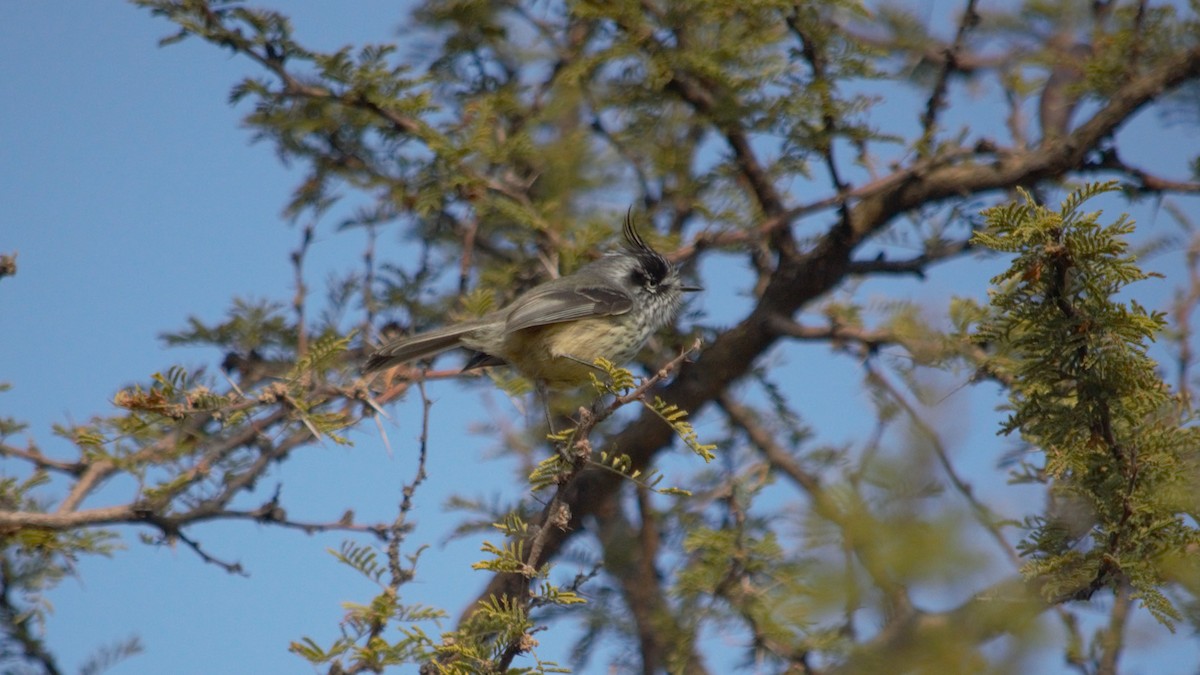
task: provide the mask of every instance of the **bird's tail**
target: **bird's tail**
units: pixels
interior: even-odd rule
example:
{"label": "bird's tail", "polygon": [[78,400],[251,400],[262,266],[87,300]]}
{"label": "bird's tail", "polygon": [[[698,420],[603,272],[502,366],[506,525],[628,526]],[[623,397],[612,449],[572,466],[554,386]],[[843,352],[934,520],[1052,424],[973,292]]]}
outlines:
{"label": "bird's tail", "polygon": [[470,321],[432,330],[415,335],[397,338],[387,343],[370,355],[363,368],[364,374],[428,357],[462,346],[461,340],[464,335],[478,329],[482,322]]}

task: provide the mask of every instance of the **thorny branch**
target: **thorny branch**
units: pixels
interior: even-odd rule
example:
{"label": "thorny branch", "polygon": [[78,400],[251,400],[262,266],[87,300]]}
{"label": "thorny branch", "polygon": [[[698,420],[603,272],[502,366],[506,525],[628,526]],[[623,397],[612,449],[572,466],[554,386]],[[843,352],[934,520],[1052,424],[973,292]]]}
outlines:
{"label": "thorny branch", "polygon": [[45,456],[32,444],[26,449],[19,448],[5,443],[0,443],[0,456],[12,457],[26,461],[38,468],[54,471],[73,476],[78,476],[83,473],[87,466],[85,462],[74,462],[58,460]]}
{"label": "thorny branch", "polygon": [[946,105],[946,96],[950,78],[959,68],[959,57],[964,48],[967,33],[978,24],[980,18],[976,10],[976,0],[967,0],[966,6],[959,20],[957,31],[953,42],[945,51],[944,58],[932,91],[920,120],[923,133],[917,144],[920,155],[926,155],[932,150],[938,116]]}
{"label": "thorny branch", "polygon": [[[595,427],[625,405],[642,399],[655,387],[700,347],[698,339],[690,348],[686,349],[626,394],[615,397],[613,402],[594,413],[585,408],[579,409],[579,424],[571,433],[565,444],[556,450],[568,456],[572,469],[559,477],[553,496],[544,508],[540,517],[520,544],[519,549],[528,551],[521,574],[508,574],[513,592],[505,593],[508,597],[516,599],[520,606],[527,607],[531,600],[527,592],[515,592],[517,584],[525,588],[537,576],[554,549],[547,549],[548,543],[553,541],[552,533],[570,531],[576,520],[570,505],[570,495],[579,476],[590,467],[593,450],[589,436]],[[516,657],[528,649],[519,637],[506,646],[498,666],[502,673]],[[471,606],[460,621],[474,615],[477,606]]]}
{"label": "thorny branch", "polygon": [[[48,459],[35,451],[2,446],[0,454],[22,458],[34,464],[76,476],[66,495],[52,512],[0,509],[0,532],[30,528],[59,531],[124,524],[148,526],[158,531],[160,543],[183,542],[204,560],[236,574],[242,571],[238,564],[226,562],[208,553],[186,530],[197,523],[220,520],[249,520],[309,532],[337,531],[367,533],[382,538],[388,529],[382,525],[358,524],[345,519],[330,522],[302,521],[288,518],[277,493],[259,508],[251,510],[233,509],[228,506],[237,495],[251,491],[272,464],[286,458],[294,449],[312,442],[314,435],[307,425],[294,426],[297,413],[292,402],[278,395],[261,395],[256,398],[242,398],[219,411],[226,418],[236,412],[251,412],[261,406],[267,411],[220,435],[204,435],[206,445],[189,467],[182,469],[169,485],[157,487],[151,496],[143,496],[126,503],[88,508],[80,507],[102,484],[128,466],[154,466],[177,461],[179,444],[199,436],[201,430],[219,414],[212,411],[186,413],[176,432],[163,434],[159,439],[116,460],[100,456],[69,462]],[[243,449],[253,453],[237,470],[226,473],[214,492],[200,497],[191,492],[210,478],[211,473]],[[339,400],[349,402],[362,398],[357,389],[314,384],[311,394],[328,403]],[[293,424],[283,437],[272,441],[268,433],[286,429]]]}
{"label": "thorny branch", "polygon": [[[385,541],[388,576],[385,593],[398,598],[401,587],[413,579],[414,574],[412,565],[406,569],[401,558],[400,547],[411,528],[408,518],[414,505],[413,498],[417,490],[427,477],[426,464],[428,446],[429,414],[433,402],[427,397],[423,382],[418,384],[422,405],[421,431],[418,441],[418,455],[416,472],[412,480],[403,486],[396,516],[389,526],[380,526],[379,537]],[[365,634],[362,638],[365,645],[372,645],[386,641],[385,634],[393,617],[377,613],[370,613]],[[336,663],[329,672],[349,675],[369,671],[378,672],[378,664],[368,658],[354,659],[350,668],[344,669]],[[413,564],[425,547],[420,547],[412,557]]]}

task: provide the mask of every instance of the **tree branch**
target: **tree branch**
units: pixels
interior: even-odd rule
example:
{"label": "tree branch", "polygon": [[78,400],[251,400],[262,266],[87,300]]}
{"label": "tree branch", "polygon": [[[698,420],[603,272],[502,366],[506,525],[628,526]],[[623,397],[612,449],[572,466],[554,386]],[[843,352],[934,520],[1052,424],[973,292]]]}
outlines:
{"label": "tree branch", "polygon": [[[836,225],[805,254],[783,255],[757,305],[745,318],[719,335],[694,364],[683,364],[676,379],[660,391],[663,398],[694,414],[747,373],[754,362],[783,335],[771,327],[771,316],[791,316],[800,308],[837,286],[848,273],[850,255],[865,238],[883,228],[897,215],[922,204],[1058,177],[1083,165],[1084,156],[1103,138],[1108,136],[1133,113],[1164,92],[1200,75],[1200,47],[1193,47],[1119,89],[1091,119],[1064,138],[1028,151],[1014,153],[991,164],[936,166],[937,156],[913,166],[929,166],[928,171],[903,170],[878,182],[852,210],[850,222]],[[562,498],[571,508],[572,526],[547,534],[544,555],[551,556],[577,531],[594,506],[623,483],[609,472],[593,471],[582,472],[564,491]],[[666,426],[646,412],[604,443],[617,445],[632,458],[634,468],[643,469],[674,438]],[[486,587],[481,597],[519,594],[523,584],[497,574]],[[762,226],[784,227],[790,222],[784,213]]]}
{"label": "tree branch", "polygon": [[861,519],[874,520],[874,516],[864,510],[851,512],[841,500],[824,490],[817,476],[803,469],[787,449],[781,446],[767,428],[761,424],[752,410],[735,401],[728,393],[723,393],[716,401],[732,424],[744,432],[754,447],[759,450],[770,465],[780,471],[805,492],[811,501],[814,512],[839,527],[848,547],[853,550],[859,562],[886,596],[891,609],[901,613],[912,606],[906,590],[891,574],[875,544],[867,534],[871,528],[852,522]]}
{"label": "tree branch", "polygon": [[977,0],[967,0],[965,9],[960,17],[955,37],[951,45],[945,49],[944,56],[935,84],[926,103],[926,107],[920,119],[922,134],[917,143],[918,155],[925,156],[932,150],[938,116],[946,104],[946,94],[950,77],[959,70],[959,55],[963,50],[967,33],[977,25],[980,18],[975,8]]}
{"label": "tree branch", "polygon": [[888,379],[871,365],[869,361],[865,364],[868,378],[886,392],[893,402],[901,407],[913,426],[929,443],[943,470],[953,487],[969,505],[977,521],[989,534],[1005,554],[1009,561],[1018,570],[1022,563],[1019,555],[1013,546],[1004,536],[1000,528],[1002,519],[975,496],[973,489],[958,473],[951,460],[948,451],[937,432],[925,421],[914,407]]}
{"label": "tree branch", "polygon": [[880,255],[874,259],[852,261],[847,268],[847,275],[858,276],[873,274],[912,274],[921,279],[925,279],[926,269],[933,263],[957,257],[973,249],[970,239],[956,241],[946,241],[938,240],[927,244],[925,251],[914,257],[903,260],[889,260]]}
{"label": "tree branch", "polygon": [[699,675],[708,672],[695,648],[694,635],[688,634],[678,621],[663,591],[660,574],[656,566],[659,546],[659,525],[645,488],[638,488],[637,501],[641,514],[641,525],[636,529],[623,511],[620,500],[614,492],[595,512],[598,529],[596,534],[604,550],[604,570],[615,579],[635,624],[639,652],[642,660],[642,672],[650,674],[666,671],[668,655],[682,644],[688,646],[684,672]]}
{"label": "tree branch", "polygon": [[12,595],[20,584],[19,578],[20,574],[7,555],[0,556],[0,624],[9,638],[16,642],[21,650],[21,656],[31,662],[38,664],[45,675],[60,675],[61,671],[53,654],[47,650],[45,642],[36,634],[35,615],[15,604]]}
{"label": "tree branch", "polygon": [[31,443],[29,449],[23,449],[0,442],[0,456],[12,457],[26,461],[40,469],[50,470],[74,476],[80,476],[85,470],[87,465],[83,462],[71,462],[56,460],[45,456]]}
{"label": "tree branch", "polygon": [[1000,582],[974,595],[954,608],[939,612],[914,611],[898,620],[891,622],[871,639],[859,645],[839,667],[832,669],[829,673],[900,672],[927,664],[911,663],[914,654],[911,645],[982,643],[1002,634],[1021,629],[1050,606],[1041,599],[1038,584],[1014,577]]}
{"label": "tree branch", "polygon": [[[593,474],[600,474],[611,480],[623,480],[624,476],[591,466],[592,444],[588,437],[597,424],[611,416],[620,408],[643,398],[700,347],[698,339],[695,345],[685,350],[626,394],[615,397],[612,403],[596,412],[581,407],[579,424],[557,451],[566,456],[570,466],[569,471],[558,477],[558,484],[552,497],[519,543],[518,550],[528,551],[521,573],[498,573],[480,598],[468,607],[458,621],[460,625],[475,615],[481,605],[492,598],[506,597],[526,608],[530,602],[528,586],[548,560],[556,554],[568,535],[582,527],[581,515],[574,510],[579,503],[576,497],[579,484]],[[522,634],[506,645],[499,662],[502,671],[518,655],[527,650]],[[589,504],[585,514],[593,514],[597,504]]]}
{"label": "tree branch", "polygon": [[1142,194],[1159,194],[1168,193],[1191,194],[1200,192],[1200,182],[1194,181],[1182,181],[1164,178],[1128,164],[1119,158],[1116,148],[1110,147],[1101,152],[1098,160],[1089,162],[1082,167],[1082,171],[1115,171],[1132,179],[1136,184],[1130,187],[1136,192]]}

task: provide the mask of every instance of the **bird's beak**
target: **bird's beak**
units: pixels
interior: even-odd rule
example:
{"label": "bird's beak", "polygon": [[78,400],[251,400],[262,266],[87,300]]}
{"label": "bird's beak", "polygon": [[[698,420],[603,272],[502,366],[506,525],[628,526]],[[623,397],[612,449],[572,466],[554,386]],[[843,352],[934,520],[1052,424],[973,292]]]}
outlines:
{"label": "bird's beak", "polygon": [[697,286],[681,286],[680,289],[681,292],[698,292],[705,290],[701,287]]}

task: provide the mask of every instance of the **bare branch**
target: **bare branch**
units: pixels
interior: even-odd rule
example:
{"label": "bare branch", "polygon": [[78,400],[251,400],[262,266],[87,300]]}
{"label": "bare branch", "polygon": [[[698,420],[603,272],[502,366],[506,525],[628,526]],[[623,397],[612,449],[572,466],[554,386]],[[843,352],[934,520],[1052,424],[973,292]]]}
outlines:
{"label": "bare branch", "polygon": [[167,544],[177,540],[182,542],[186,545],[206,563],[219,567],[228,573],[243,576],[249,576],[240,563],[221,560],[211,555],[201,546],[199,542],[191,538],[179,529],[164,527],[160,543]]}
{"label": "bare branch", "polygon": [[869,380],[888,393],[890,399],[902,408],[914,428],[928,441],[944,472],[954,488],[970,506],[977,522],[985,529],[1005,554],[1011,564],[1018,569],[1023,564],[1016,550],[1006,538],[1000,528],[1001,518],[976,497],[972,487],[958,473],[940,436],[923,418],[913,406],[889,380],[873,366],[869,360],[864,363]]}
{"label": "bare branch", "polygon": [[797,323],[786,317],[773,316],[768,319],[771,329],[784,336],[803,341],[853,342],[862,345],[867,353],[875,352],[879,347],[901,342],[892,331],[834,324],[827,326],[808,326]]}
{"label": "bare branch", "polygon": [[1104,628],[1099,637],[1100,647],[1100,657],[1095,671],[1096,675],[1115,675],[1119,672],[1117,666],[1124,644],[1124,634],[1129,613],[1133,605],[1133,594],[1129,584],[1122,584],[1117,588],[1110,613],[1108,626]]}
{"label": "bare branch", "polygon": [[731,422],[745,433],[754,447],[759,450],[770,465],[784,474],[806,493],[812,502],[814,512],[838,526],[848,545],[876,584],[885,594],[892,609],[898,613],[909,611],[912,606],[905,588],[893,576],[884,563],[876,544],[865,536],[867,528],[851,525],[853,519],[874,519],[869,513],[861,512],[850,513],[841,501],[824,490],[817,476],[803,469],[790,452],[776,441],[773,434],[760,422],[752,410],[737,402],[725,392],[718,398],[718,404]]}
{"label": "bare branch", "polygon": [[413,498],[417,490],[427,477],[426,464],[428,449],[429,413],[433,402],[428,398],[423,381],[418,386],[422,403],[422,414],[421,431],[418,442],[418,455],[416,475],[402,490],[402,498],[397,515],[386,535],[388,542],[387,552],[391,577],[391,587],[396,590],[411,577],[411,574],[403,570],[400,559],[399,547],[408,529],[407,518],[413,507]]}
{"label": "bare branch", "polygon": [[[609,417],[621,407],[643,398],[672,372],[680,367],[698,346],[685,350],[628,393],[619,397],[596,413],[581,408],[579,424],[564,447],[558,451],[570,453],[573,469],[561,482],[550,500],[521,543],[521,550],[529,551],[525,561],[526,572],[520,574],[502,573],[494,576],[477,601],[469,606],[460,618],[460,624],[471,617],[477,610],[479,601],[502,597],[514,598],[523,604],[528,602],[527,585],[545,561],[557,553],[561,546],[570,535],[580,529],[582,517],[593,512],[597,505],[580,503],[580,495],[593,489],[592,482],[596,480],[618,484],[623,478],[610,472],[589,465],[592,447],[588,436],[598,423]],[[648,411],[639,419],[646,420],[653,419],[654,427],[670,433],[669,427]]]}
{"label": "bare branch", "polygon": [[1099,160],[1088,162],[1080,170],[1092,172],[1115,171],[1132,179],[1135,183],[1131,188],[1138,193],[1147,194],[1158,194],[1169,193],[1192,194],[1200,192],[1200,182],[1174,180],[1158,176],[1128,164],[1119,158],[1116,148],[1112,147],[1105,149],[1100,155]]}
{"label": "bare branch", "polygon": [[12,457],[26,461],[41,469],[50,470],[79,477],[85,470],[87,465],[82,462],[70,462],[51,459],[42,454],[32,443],[28,449],[23,449],[0,442],[0,456]]}
{"label": "bare branch", "polygon": [[847,275],[858,276],[872,274],[912,274],[924,280],[927,268],[932,264],[957,257],[972,250],[970,239],[957,241],[931,241],[920,255],[903,260],[888,260],[881,255],[871,260],[858,260],[850,262],[847,271]]}
{"label": "bare branch", "polygon": [[293,309],[296,315],[297,345],[296,351],[298,359],[307,353],[308,345],[307,325],[305,307],[307,296],[307,286],[304,281],[303,268],[305,257],[312,242],[315,226],[310,223],[303,228],[299,246],[291,253],[290,258],[293,267],[295,290],[292,303]]}
{"label": "bare branch", "polygon": [[923,131],[920,139],[917,143],[918,155],[923,156],[931,152],[936,131],[937,118],[946,105],[946,95],[950,77],[959,70],[959,55],[963,50],[966,36],[978,23],[980,18],[975,8],[977,0],[967,0],[966,7],[960,17],[954,41],[944,52],[944,58],[932,91],[920,120]]}

